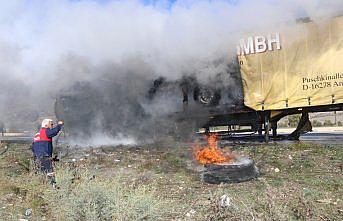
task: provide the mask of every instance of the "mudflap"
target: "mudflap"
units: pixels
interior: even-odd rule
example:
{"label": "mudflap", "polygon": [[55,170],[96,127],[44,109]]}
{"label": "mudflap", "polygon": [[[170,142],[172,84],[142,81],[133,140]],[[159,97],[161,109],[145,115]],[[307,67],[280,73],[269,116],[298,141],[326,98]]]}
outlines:
{"label": "mudflap", "polygon": [[301,134],[304,134],[308,132],[312,131],[312,125],[309,119],[309,115],[308,112],[303,112],[297,127],[291,134],[289,134],[287,138],[290,140],[298,140]]}

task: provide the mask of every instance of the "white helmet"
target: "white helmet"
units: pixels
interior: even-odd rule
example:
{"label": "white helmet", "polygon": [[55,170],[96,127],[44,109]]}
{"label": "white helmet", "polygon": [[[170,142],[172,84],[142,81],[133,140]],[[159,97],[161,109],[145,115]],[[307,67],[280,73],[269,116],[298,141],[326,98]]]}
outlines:
{"label": "white helmet", "polygon": [[44,119],[42,122],[41,126],[42,128],[46,128],[49,124],[50,122],[54,122],[53,121],[52,119]]}

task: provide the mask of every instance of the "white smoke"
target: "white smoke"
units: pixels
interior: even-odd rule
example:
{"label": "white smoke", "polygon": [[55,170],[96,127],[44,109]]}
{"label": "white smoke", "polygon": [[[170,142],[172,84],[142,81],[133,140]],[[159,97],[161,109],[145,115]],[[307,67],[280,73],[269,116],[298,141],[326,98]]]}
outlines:
{"label": "white smoke", "polygon": [[172,78],[177,78],[184,71],[202,69],[208,62],[221,55],[228,55],[232,51],[241,32],[260,26],[265,26],[293,20],[298,17],[305,16],[317,17],[331,14],[335,11],[343,10],[343,3],[339,0],[321,1],[317,0],[287,1],[278,2],[265,0],[261,1],[198,1],[177,1],[169,8],[161,8],[163,1],[150,5],[146,5],[139,1],[76,1],[64,0],[46,1],[42,0],[24,1],[5,1],[1,2],[0,21],[1,41],[16,46],[20,52],[22,71],[21,76],[29,76],[34,80],[40,81],[43,77],[48,77],[56,64],[62,57],[72,54],[87,58],[94,64],[100,64],[104,62],[119,62],[131,56],[140,56],[159,73]]}
{"label": "white smoke", "polygon": [[[25,120],[27,109],[52,114],[52,98],[63,88],[80,80],[91,80],[102,76],[104,72],[115,75],[116,71],[107,71],[109,67],[123,66],[129,60],[136,60],[143,70],[137,74],[153,80],[153,76],[163,76],[174,81],[186,73],[196,74],[200,78],[205,78],[221,71],[226,65],[213,65],[217,60],[234,56],[235,46],[242,34],[259,28],[273,26],[286,22],[291,22],[300,17],[308,16],[314,18],[331,16],[343,11],[343,0],[298,0],[280,1],[262,0],[258,1],[240,0],[180,0],[173,3],[166,0],[159,1],[89,0],[33,0],[29,1],[19,0],[0,1],[0,120],[5,119],[10,115],[12,119]],[[49,105],[45,102],[47,98],[51,98]],[[131,72],[120,70],[120,74]]]}

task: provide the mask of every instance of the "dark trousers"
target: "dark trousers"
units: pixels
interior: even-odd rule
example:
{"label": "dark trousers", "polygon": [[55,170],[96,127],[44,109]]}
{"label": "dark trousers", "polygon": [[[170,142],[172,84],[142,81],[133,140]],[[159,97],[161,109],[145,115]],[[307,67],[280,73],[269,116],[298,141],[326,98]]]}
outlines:
{"label": "dark trousers", "polygon": [[36,161],[37,162],[41,172],[45,173],[49,173],[53,172],[53,168],[52,161],[51,157],[50,157],[46,156],[48,157],[37,158]]}

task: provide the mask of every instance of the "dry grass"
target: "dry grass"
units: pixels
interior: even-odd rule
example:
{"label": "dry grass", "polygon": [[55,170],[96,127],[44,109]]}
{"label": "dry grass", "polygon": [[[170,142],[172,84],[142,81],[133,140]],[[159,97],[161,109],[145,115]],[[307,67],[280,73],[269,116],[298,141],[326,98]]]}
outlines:
{"label": "dry grass", "polygon": [[[220,220],[343,220],[343,178],[342,173],[343,151],[342,146],[317,145],[302,143],[277,144],[246,146],[233,146],[236,153],[253,157],[262,172],[262,177],[252,181],[236,184],[210,185],[202,183],[199,178],[198,168],[191,158],[189,144],[168,142],[145,147],[119,148],[108,147],[94,150],[74,150],[70,156],[57,164],[57,180],[60,190],[52,189],[43,176],[35,174],[29,168],[29,159],[27,146],[11,144],[10,150],[0,157],[0,216],[5,220],[17,220],[22,217],[26,208],[32,209],[30,220]],[[223,195],[227,195],[231,200],[230,206],[224,207],[220,206],[219,199]],[[70,164],[69,159],[76,157],[84,159]]]}
{"label": "dry grass", "polygon": [[[78,165],[67,163],[56,166],[56,179],[58,182],[58,189],[52,188],[45,176],[41,174],[37,174],[32,170],[20,169],[24,166],[17,161],[13,152],[17,152],[15,148],[24,148],[22,150],[26,149],[21,146],[16,145],[11,147],[11,152],[6,156],[1,159],[2,167],[0,190],[1,202],[0,216],[2,220],[17,220],[21,218],[29,218],[32,220],[90,220],[158,220],[160,215],[169,212],[165,211],[168,201],[159,199],[153,186],[147,185],[133,185],[133,183],[124,183],[119,175],[113,176],[96,175],[95,171],[91,172],[86,168],[79,167]],[[29,217],[24,215],[28,207],[32,212]],[[13,173],[14,169],[10,164],[14,165],[16,173]],[[29,166],[29,162],[27,162],[25,168]],[[7,159],[6,164],[3,159]],[[28,161],[23,158],[22,161]]]}
{"label": "dry grass", "polygon": [[58,168],[56,178],[59,182],[60,186],[60,190],[49,189],[44,192],[44,198],[48,205],[55,209],[51,210],[51,216],[59,220],[154,220],[158,219],[159,213],[163,212],[163,202],[154,195],[155,190],[148,185],[135,187],[129,185],[126,186],[119,182],[118,177],[97,177],[91,174],[86,170],[77,171],[66,168]]}

